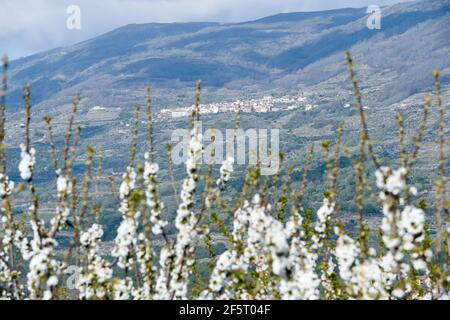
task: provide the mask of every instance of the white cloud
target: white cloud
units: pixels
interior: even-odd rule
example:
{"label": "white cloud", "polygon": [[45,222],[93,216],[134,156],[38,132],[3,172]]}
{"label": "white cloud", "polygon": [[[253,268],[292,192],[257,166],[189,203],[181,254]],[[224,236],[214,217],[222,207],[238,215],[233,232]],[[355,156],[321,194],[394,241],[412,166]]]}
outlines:
{"label": "white cloud", "polygon": [[[323,10],[346,7],[363,7],[371,4],[384,5],[402,1],[400,0],[57,0],[0,0],[0,36],[1,50],[15,57],[74,43],[103,33],[126,24],[152,22],[179,22],[206,21],[229,22],[250,20],[282,12]],[[65,9],[70,5],[79,5],[82,13],[82,28],[78,31],[69,31],[66,27],[67,14]]]}

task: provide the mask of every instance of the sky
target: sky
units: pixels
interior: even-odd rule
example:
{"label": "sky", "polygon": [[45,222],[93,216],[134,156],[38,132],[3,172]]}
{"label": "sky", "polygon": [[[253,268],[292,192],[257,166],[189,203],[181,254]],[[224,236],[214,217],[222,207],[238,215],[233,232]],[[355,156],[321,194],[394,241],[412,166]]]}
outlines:
{"label": "sky", "polygon": [[[161,22],[191,22],[196,21],[237,22],[251,20],[283,12],[316,11],[348,7],[365,7],[369,5],[377,5],[382,6],[400,2],[406,0],[0,0],[0,55],[8,54],[10,58],[14,59],[58,47],[70,45],[96,36],[127,24],[136,23]],[[68,29],[67,20],[74,21],[72,14],[67,12],[68,6],[77,5],[80,10],[80,29]]]}

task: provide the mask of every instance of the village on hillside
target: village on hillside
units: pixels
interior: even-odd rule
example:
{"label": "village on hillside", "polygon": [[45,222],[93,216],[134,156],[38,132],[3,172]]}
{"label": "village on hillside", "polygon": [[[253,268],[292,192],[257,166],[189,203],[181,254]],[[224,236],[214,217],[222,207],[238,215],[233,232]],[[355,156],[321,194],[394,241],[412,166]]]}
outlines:
{"label": "village on hillside", "polygon": [[[239,100],[231,102],[221,102],[206,104],[202,104],[200,107],[200,114],[214,114],[232,112],[236,112],[239,108],[241,112],[248,113],[256,112],[257,113],[264,113],[300,109],[298,108],[303,108],[307,111],[315,108],[318,106],[308,102],[308,98],[304,96],[285,96],[281,97],[265,96],[259,99]],[[180,118],[188,116],[194,106],[188,107],[169,108],[163,109],[156,113],[156,118],[162,119],[169,118]]]}

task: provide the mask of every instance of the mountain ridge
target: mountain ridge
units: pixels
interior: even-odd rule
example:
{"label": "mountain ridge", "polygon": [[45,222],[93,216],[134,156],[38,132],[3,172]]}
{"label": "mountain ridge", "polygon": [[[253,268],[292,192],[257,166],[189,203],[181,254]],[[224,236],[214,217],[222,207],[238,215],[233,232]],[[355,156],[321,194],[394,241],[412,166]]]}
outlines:
{"label": "mountain ridge", "polygon": [[[369,30],[366,26],[367,13],[365,8],[348,8],[315,12],[283,13],[247,22],[223,24],[212,22],[176,23],[171,24],[159,23],[133,24],[121,27],[99,36],[68,47],[55,49],[11,62],[11,82],[10,101],[14,111],[21,103],[21,87],[26,84],[32,84],[35,104],[44,108],[67,103],[77,91],[96,104],[134,104],[147,85],[154,86],[157,106],[178,105],[190,102],[190,92],[196,79],[203,80],[206,92],[206,99],[217,100],[277,91],[287,91],[307,88],[319,90],[325,83],[344,74],[343,51],[353,50],[357,63],[368,64],[370,68],[362,69],[362,79],[377,77],[379,72],[393,69],[399,83],[405,83],[395,98],[388,102],[393,103],[427,89],[426,83],[430,83],[421,70],[427,65],[430,70],[438,68],[443,70],[444,85],[447,84],[449,64],[445,56],[450,50],[450,27],[450,5],[448,0],[430,0],[403,3],[382,8],[382,30]],[[414,84],[409,74],[420,75]],[[411,52],[415,54],[415,63],[410,63]],[[393,82],[388,85],[399,88],[399,84]],[[381,51],[387,46],[392,46],[391,50]],[[397,59],[402,54],[406,59]],[[416,41],[415,37],[421,37],[420,41]],[[374,104],[382,102],[373,100]]]}
{"label": "mountain ridge", "polygon": [[[358,110],[352,107],[354,100],[352,84],[349,78],[344,52],[348,50],[352,52],[368,118],[368,124],[375,151],[389,165],[399,157],[397,113],[403,113],[408,136],[415,134],[422,115],[423,92],[433,92],[434,80],[430,72],[435,69],[441,69],[444,102],[450,99],[450,23],[450,1],[431,0],[401,4],[383,8],[381,30],[367,30],[365,10],[344,10],[293,21],[295,15],[275,16],[268,21],[224,25],[215,23],[177,25],[159,24],[129,25],[67,48],[57,49],[20,60],[11,62],[11,84],[7,99],[7,144],[8,159],[17,159],[20,154],[19,144],[23,142],[24,120],[21,86],[31,82],[32,118],[30,138],[39,155],[48,159],[39,163],[40,190],[49,191],[54,175],[47,143],[48,129],[42,118],[50,114],[56,144],[61,148],[74,94],[80,93],[82,98],[75,122],[82,129],[77,158],[77,175],[83,172],[86,147],[93,147],[104,155],[103,172],[120,180],[126,166],[132,136],[134,104],[145,104],[146,87],[151,86],[154,109],[191,106],[193,102],[195,81],[203,80],[202,103],[219,102],[269,95],[279,96],[293,94],[307,98],[305,105],[295,109],[266,113],[242,112],[240,119],[241,128],[280,129],[280,149],[285,156],[285,167],[296,166],[295,179],[300,179],[301,167],[311,144],[319,145],[324,140],[335,141],[337,128],[344,122],[343,141],[356,155],[359,151],[360,122]],[[156,155],[161,166],[162,187],[161,196],[171,198],[172,190],[165,154],[165,147],[174,131],[187,125],[187,118],[173,119],[169,116],[154,123]],[[432,190],[432,186],[426,182],[436,170],[429,165],[435,160],[438,119],[436,108],[430,108],[429,121],[421,150],[422,160],[417,163],[420,173],[413,178],[421,181],[420,190]],[[235,128],[234,114],[228,112],[201,116],[205,128]],[[351,156],[344,156],[342,174],[346,179],[342,186],[348,196],[353,185]],[[325,171],[325,165],[321,164],[311,171],[317,182]],[[9,161],[12,180],[18,180],[17,161]],[[185,169],[182,165],[175,168],[177,181],[184,179]],[[314,190],[319,197],[311,200],[320,206],[323,190]],[[236,186],[240,183],[241,168],[236,170]],[[140,142],[145,139],[143,121]],[[112,212],[111,226],[118,222]],[[166,202],[174,207],[176,200]],[[146,148],[141,144],[139,153]],[[309,103],[315,108],[306,108]]]}

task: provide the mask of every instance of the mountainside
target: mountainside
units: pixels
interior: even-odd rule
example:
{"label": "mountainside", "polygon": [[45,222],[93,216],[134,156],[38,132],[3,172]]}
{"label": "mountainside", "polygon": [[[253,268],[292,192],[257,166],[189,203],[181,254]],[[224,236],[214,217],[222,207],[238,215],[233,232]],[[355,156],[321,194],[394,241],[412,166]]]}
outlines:
{"label": "mountainside", "polygon": [[31,83],[34,103],[48,110],[67,103],[77,91],[93,105],[114,106],[139,102],[147,84],[153,86],[156,106],[173,106],[191,103],[191,93],[194,82],[199,79],[203,80],[206,92],[205,99],[212,101],[262,93],[306,89],[327,91],[332,96],[347,85],[343,52],[351,49],[360,68],[359,74],[368,91],[378,91],[371,104],[393,103],[431,87],[430,69],[442,69],[444,85],[450,81],[450,2],[446,0],[434,0],[406,3],[382,8],[382,30],[368,30],[366,8],[333,10],[321,12],[293,13],[281,14],[249,22],[228,24],[208,23],[189,23],[128,25],[88,41],[66,48],[60,48],[12,62],[9,104],[14,111],[21,101],[21,86]]}
{"label": "mountainside", "polygon": [[[441,69],[444,104],[450,100],[450,0],[432,0],[399,4],[383,8],[381,30],[368,30],[366,9],[345,9],[320,12],[281,14],[250,22],[230,24],[206,23],[150,24],[125,26],[97,38],[66,48],[56,49],[11,62],[10,85],[7,98],[7,134],[6,141],[10,176],[15,181],[20,181],[17,165],[24,129],[22,86],[31,83],[32,112],[31,141],[40,159],[36,181],[41,199],[46,199],[46,207],[40,209],[50,216],[55,207],[55,195],[49,191],[55,182],[49,149],[47,127],[42,119],[47,115],[53,116],[53,131],[57,146],[60,150],[74,94],[79,93],[83,96],[75,122],[81,127],[81,137],[75,164],[75,175],[83,175],[86,146],[94,146],[97,158],[103,156],[103,175],[114,177],[116,182],[120,180],[128,162],[131,139],[133,104],[145,102],[145,88],[151,85],[155,108],[187,107],[194,101],[195,80],[203,80],[202,100],[206,103],[275,96],[281,100],[287,95],[306,99],[302,107],[265,113],[245,112],[240,116],[243,129],[280,129],[280,151],[284,153],[283,170],[293,165],[293,182],[297,187],[309,147],[326,139],[335,142],[338,125],[344,123],[343,140],[350,152],[341,158],[341,181],[338,189],[343,215],[352,220],[355,175],[351,159],[357,154],[360,128],[358,111],[351,106],[355,102],[343,52],[350,50],[353,54],[368,117],[368,124],[375,151],[386,165],[398,166],[394,162],[399,158],[397,112],[405,116],[406,135],[410,137],[415,134],[422,115],[423,93],[433,91],[432,69]],[[434,104],[430,111],[416,172],[412,179],[425,198],[431,199],[436,172],[438,115]],[[176,211],[165,148],[175,130],[186,126],[187,118],[173,119],[169,116],[156,122],[154,127],[157,161],[160,165],[160,191],[172,218]],[[305,205],[312,208],[321,206],[325,167],[321,157],[318,165],[312,167]],[[116,226],[121,219],[114,207],[109,180],[100,187],[107,226]],[[203,128],[234,129],[234,113],[202,114]],[[231,186],[237,191],[241,186],[246,166],[236,166]],[[377,212],[376,203],[372,200],[366,205],[367,219],[372,221],[371,213]],[[185,177],[184,165],[174,167],[177,184]],[[147,138],[143,121],[140,142]],[[143,143],[139,145],[140,160],[145,148]],[[409,139],[405,146],[410,149],[415,145]],[[320,146],[315,155],[320,158]],[[444,135],[450,135],[447,127]]]}

